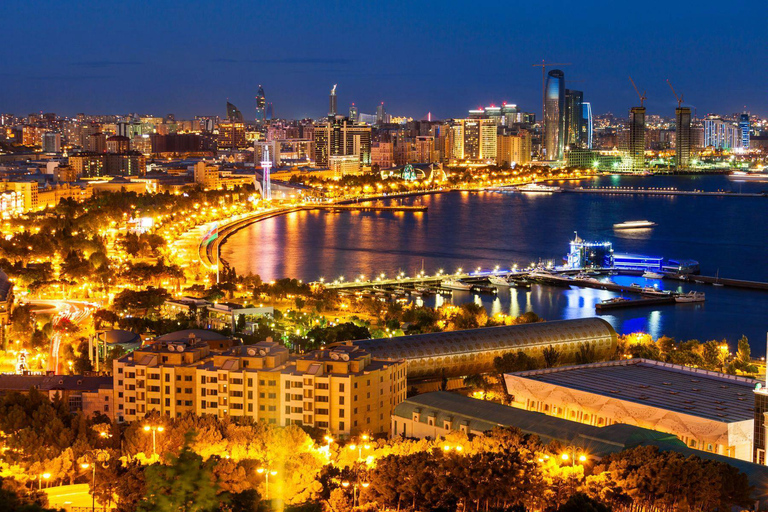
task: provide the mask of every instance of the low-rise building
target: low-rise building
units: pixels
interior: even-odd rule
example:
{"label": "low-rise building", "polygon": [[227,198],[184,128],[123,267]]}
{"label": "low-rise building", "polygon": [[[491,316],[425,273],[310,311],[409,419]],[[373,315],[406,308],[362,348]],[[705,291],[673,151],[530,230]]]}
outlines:
{"label": "low-rise building", "polygon": [[634,359],[505,374],[506,389],[516,407],[588,425],[603,426],[621,423],[673,434],[691,448],[751,461],[754,419],[753,379],[643,359]]}
{"label": "low-rise building", "polygon": [[27,393],[33,388],[47,396],[52,400],[58,395],[69,407],[71,413],[83,412],[88,418],[96,414],[102,414],[114,420],[113,379],[110,377],[74,375],[7,375],[0,375],[0,395],[12,392]]}
{"label": "low-rise building", "polygon": [[270,306],[265,307],[247,306],[231,303],[218,303],[206,306],[207,312],[207,328],[217,330],[230,329],[234,331],[241,316],[245,322],[252,321],[257,317],[266,316],[272,316],[274,313],[274,308]]}
{"label": "low-rise building", "polygon": [[342,345],[293,357],[284,346],[269,340],[252,345],[237,345],[214,351],[208,343],[192,335],[188,337],[164,337],[115,361],[113,372],[118,421],[136,421],[152,411],[171,416],[179,416],[185,413],[210,414],[218,416],[244,416],[282,426],[293,424],[311,426],[344,435],[362,432],[379,433],[388,432],[392,410],[406,397],[405,365],[403,361],[372,359],[371,354],[350,344]]}

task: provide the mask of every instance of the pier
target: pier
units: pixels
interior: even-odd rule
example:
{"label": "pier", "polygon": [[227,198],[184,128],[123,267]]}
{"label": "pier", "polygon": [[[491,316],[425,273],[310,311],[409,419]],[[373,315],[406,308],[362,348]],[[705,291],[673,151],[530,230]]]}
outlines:
{"label": "pier", "polygon": [[637,188],[603,187],[587,188],[581,187],[579,188],[564,188],[562,192],[575,193],[598,194],[631,195],[677,196],[699,196],[722,197],[759,198],[768,198],[768,192],[756,193],[741,193],[726,191],[722,191],[680,190],[672,188]]}
{"label": "pier", "polygon": [[393,205],[395,206],[387,205],[357,204],[325,204],[321,205],[307,207],[307,209],[339,211],[382,211],[405,212],[423,212],[427,211],[428,206],[418,205],[413,206],[405,205]]}
{"label": "pier", "polygon": [[768,291],[768,283],[764,282],[734,279],[697,275],[668,274],[664,277],[690,282],[696,282],[706,284],[717,284],[728,287],[757,290]]}

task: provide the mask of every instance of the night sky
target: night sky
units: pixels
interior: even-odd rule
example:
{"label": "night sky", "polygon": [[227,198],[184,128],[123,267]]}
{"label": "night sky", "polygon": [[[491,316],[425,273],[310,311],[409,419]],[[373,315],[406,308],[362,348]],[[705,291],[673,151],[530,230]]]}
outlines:
{"label": "night sky", "polygon": [[364,112],[373,114],[377,103],[384,100],[388,113],[423,118],[430,110],[435,118],[463,116],[469,108],[506,101],[539,114],[541,107],[541,70],[531,66],[543,59],[565,63],[566,87],[583,90],[595,114],[611,111],[622,116],[638,100],[627,77],[630,73],[641,90],[647,89],[649,113],[672,115],[676,102],[664,79],[669,78],[700,116],[713,111],[724,115],[746,108],[757,115],[768,115],[768,5],[765,0],[721,1],[506,1],[502,2],[336,1],[111,1],[82,0],[75,2],[9,2],[3,5],[0,56],[0,111],[23,115],[40,110],[62,114],[136,113],[183,117],[224,114],[228,98],[251,120],[255,115],[255,93],[262,83],[277,116],[291,118],[326,115],[330,87],[338,82],[339,110],[344,113],[352,101]]}

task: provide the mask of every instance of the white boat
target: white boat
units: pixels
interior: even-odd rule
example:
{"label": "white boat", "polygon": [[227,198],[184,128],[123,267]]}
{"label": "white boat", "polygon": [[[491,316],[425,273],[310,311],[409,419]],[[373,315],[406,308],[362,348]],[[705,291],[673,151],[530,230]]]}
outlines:
{"label": "white boat", "polygon": [[488,277],[488,281],[493,285],[499,286],[508,287],[512,286],[512,284],[504,278],[500,276],[497,276],[493,275]]}
{"label": "white boat", "polygon": [[768,173],[760,172],[751,172],[735,171],[727,176],[730,178],[737,181],[748,181],[752,180],[761,181],[768,181]]}
{"label": "white boat", "polygon": [[664,278],[664,275],[659,273],[650,271],[647,271],[642,274],[643,279],[644,278],[649,279],[660,279]]}
{"label": "white boat", "polygon": [[531,183],[526,185],[518,187],[517,190],[521,192],[530,193],[559,193],[563,191],[562,187],[542,185],[535,183]]}
{"label": "white boat", "polygon": [[664,297],[671,296],[671,291],[667,290],[660,290],[656,288],[652,287],[644,287],[641,291],[641,295],[653,296],[660,297]]}
{"label": "white boat", "polygon": [[686,294],[679,295],[674,298],[677,303],[682,303],[705,302],[705,294],[702,292],[691,291]]}
{"label": "white boat", "polygon": [[472,285],[469,284],[457,279],[445,279],[441,281],[441,287],[452,290],[456,290],[469,291],[472,289]]}
{"label": "white boat", "polygon": [[651,221],[645,220],[638,220],[636,221],[628,221],[620,223],[614,224],[613,228],[618,230],[627,229],[644,229],[653,227],[657,225],[657,223]]}

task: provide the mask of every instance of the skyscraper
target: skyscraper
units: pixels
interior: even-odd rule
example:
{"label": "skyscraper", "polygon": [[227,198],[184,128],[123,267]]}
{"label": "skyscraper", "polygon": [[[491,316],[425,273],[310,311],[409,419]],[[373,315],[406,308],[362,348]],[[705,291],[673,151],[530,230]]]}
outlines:
{"label": "skyscraper", "polygon": [[591,102],[584,102],[583,105],[583,127],[582,125],[583,133],[582,140],[584,147],[588,149],[592,149],[593,145],[593,118],[591,106]]}
{"label": "skyscraper", "polygon": [[741,149],[748,150],[750,146],[750,118],[748,113],[744,112],[740,115],[739,123],[739,127],[741,138]]}
{"label": "skyscraper", "polygon": [[335,83],[330,93],[329,102],[329,116],[331,117],[336,116],[337,112],[337,102],[336,89],[337,85]]}
{"label": "skyscraper", "polygon": [[687,107],[679,107],[675,109],[676,117],[676,141],[675,166],[677,170],[683,170],[689,167],[691,148],[691,109]]}
{"label": "skyscraper", "polygon": [[242,114],[237,107],[228,101],[227,102],[227,115],[228,119],[232,122],[240,122],[240,123],[244,122],[244,118]]}
{"label": "skyscraper", "polygon": [[557,69],[549,71],[548,75],[545,90],[544,133],[544,149],[547,160],[559,160],[563,158],[565,142],[565,90],[564,73],[560,70]]}
{"label": "skyscraper", "polygon": [[574,91],[570,89],[565,89],[565,145],[572,148],[583,147],[582,134],[582,126],[584,123],[584,93],[580,91]]}
{"label": "skyscraper", "polygon": [[631,170],[640,170],[644,168],[645,132],[645,120],[646,108],[642,107],[632,107],[630,111],[629,128],[629,133],[628,150],[631,161]]}
{"label": "skyscraper", "polygon": [[354,123],[344,116],[330,117],[325,124],[316,126],[314,131],[315,143],[315,160],[317,165],[322,167],[329,166],[331,156],[357,156],[361,165],[368,166],[371,162],[371,127]]}
{"label": "skyscraper", "polygon": [[353,102],[349,109],[349,119],[353,122],[358,122],[359,117],[359,113],[358,109],[355,105]]}
{"label": "skyscraper", "polygon": [[265,93],[263,88],[260,84],[256,98],[256,121],[262,123],[266,122],[266,102]]}
{"label": "skyscraper", "polygon": [[377,125],[381,125],[385,123],[386,121],[386,115],[384,106],[384,102],[381,102],[377,107],[376,119],[376,123]]}

